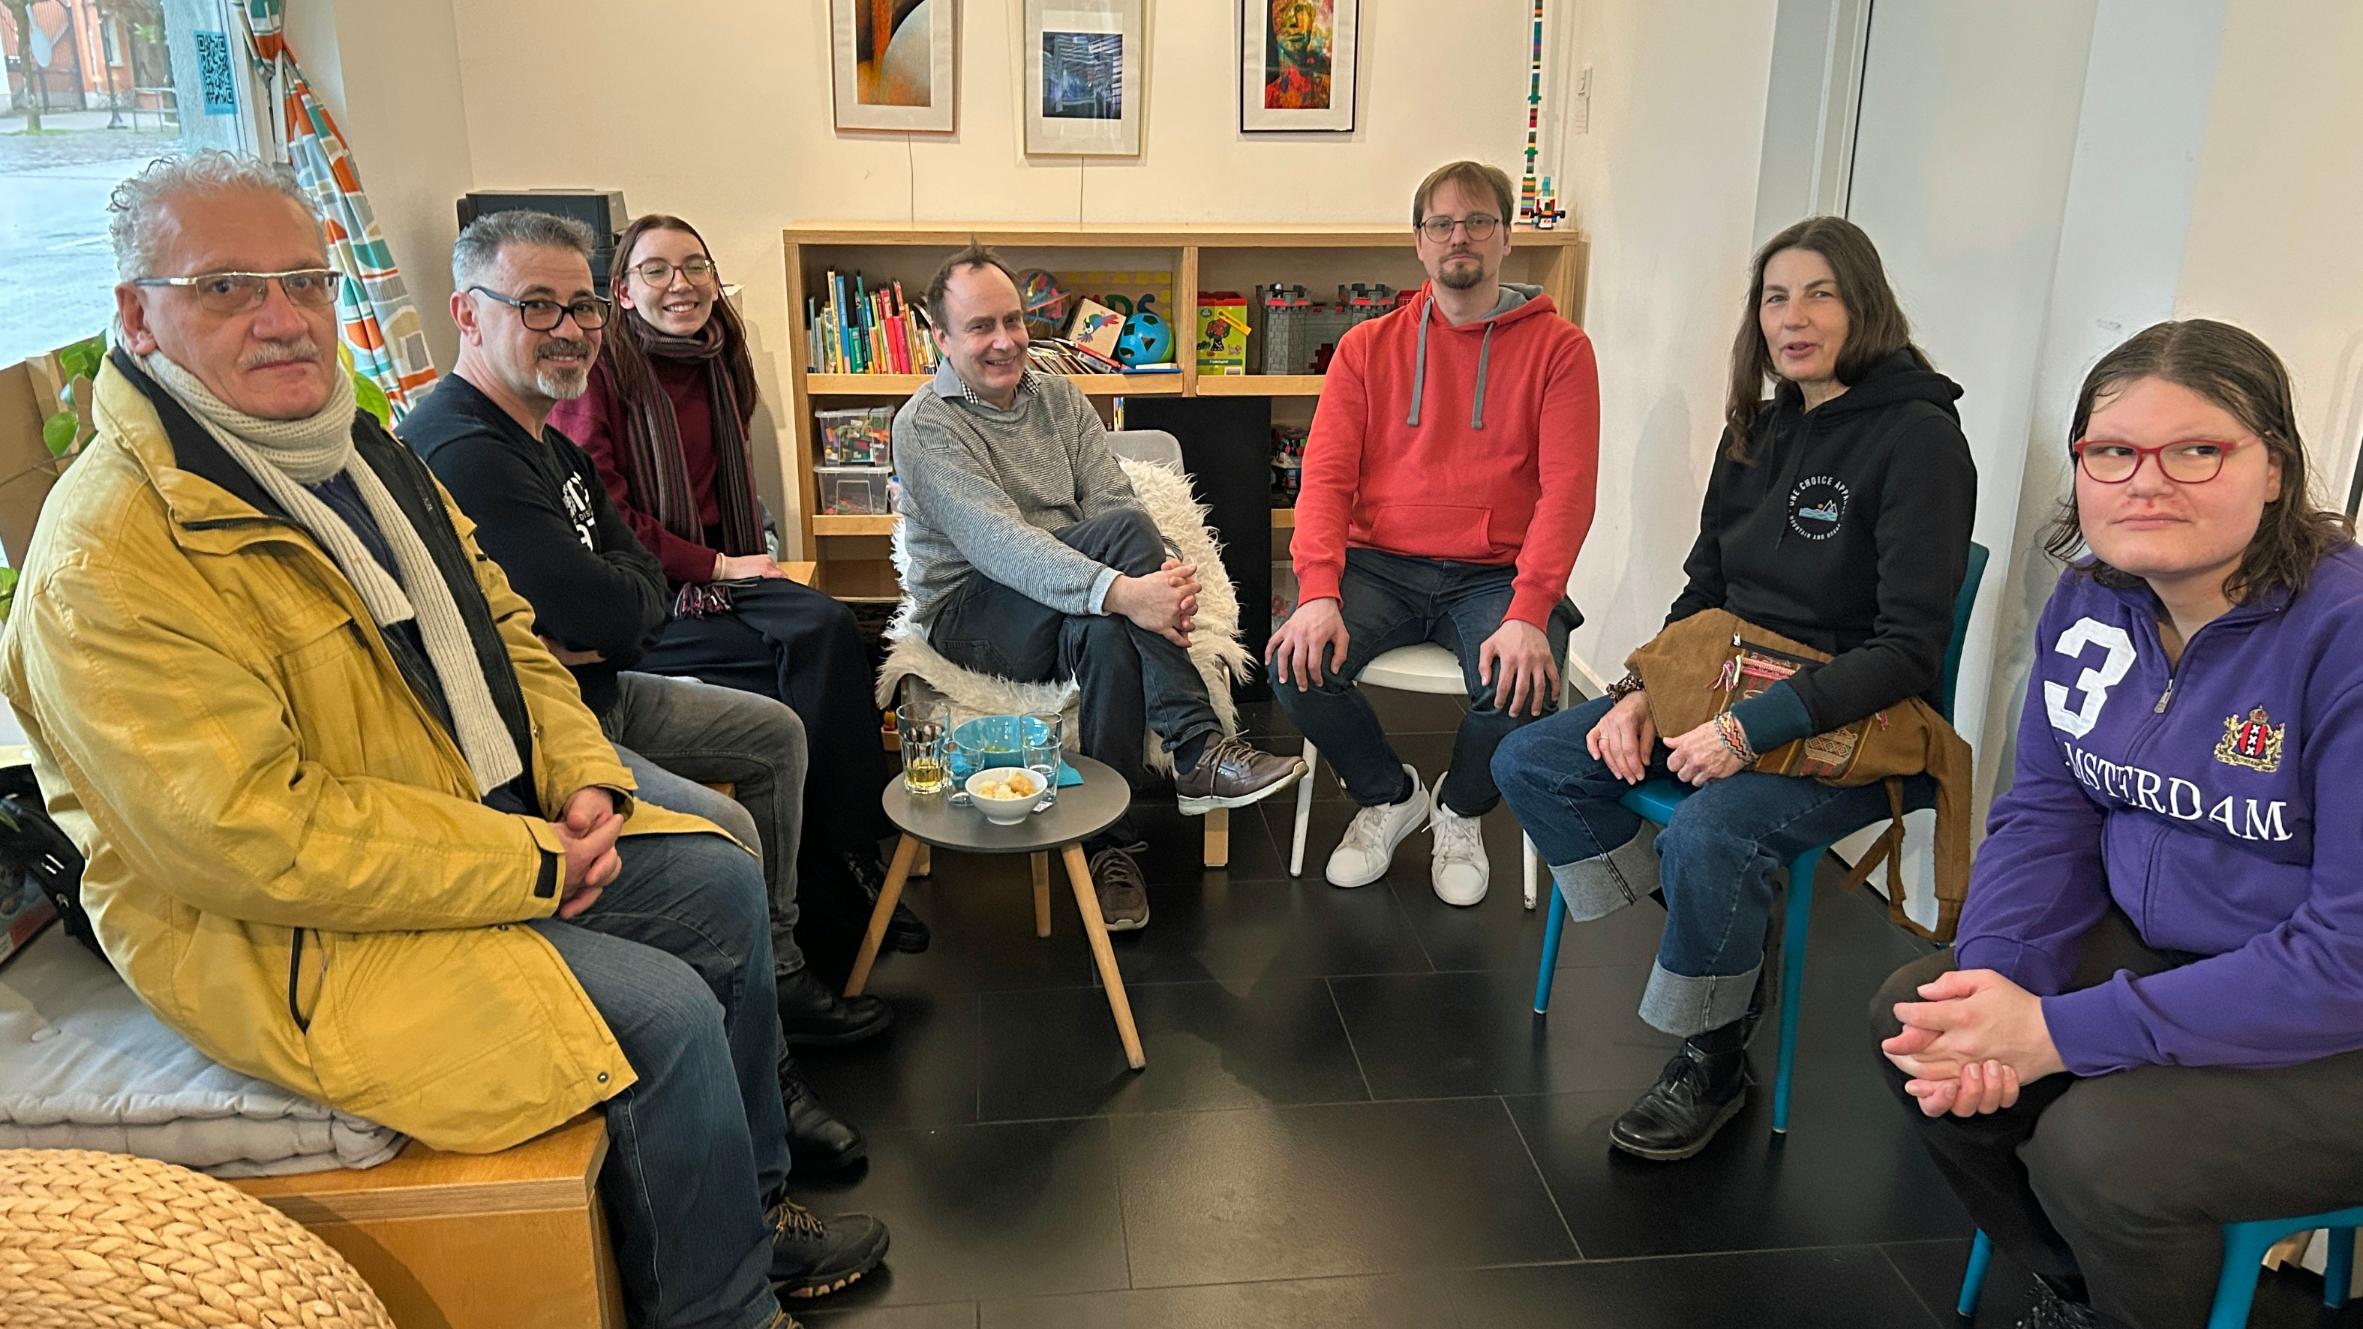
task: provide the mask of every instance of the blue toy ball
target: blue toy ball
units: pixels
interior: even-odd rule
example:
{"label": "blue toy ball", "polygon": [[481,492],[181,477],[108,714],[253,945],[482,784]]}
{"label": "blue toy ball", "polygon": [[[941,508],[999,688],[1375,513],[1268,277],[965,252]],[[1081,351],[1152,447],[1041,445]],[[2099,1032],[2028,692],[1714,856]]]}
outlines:
{"label": "blue toy ball", "polygon": [[1116,348],[1116,357],[1119,363],[1129,367],[1170,363],[1174,358],[1175,340],[1170,324],[1157,313],[1144,308],[1127,318]]}

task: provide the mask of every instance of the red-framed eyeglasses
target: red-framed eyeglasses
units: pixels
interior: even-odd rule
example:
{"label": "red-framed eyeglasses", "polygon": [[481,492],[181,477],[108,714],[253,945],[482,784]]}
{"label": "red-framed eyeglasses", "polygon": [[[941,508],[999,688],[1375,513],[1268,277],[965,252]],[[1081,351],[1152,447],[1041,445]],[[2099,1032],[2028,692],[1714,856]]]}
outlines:
{"label": "red-framed eyeglasses", "polygon": [[2187,439],[2147,447],[2120,440],[2087,437],[2073,443],[2071,450],[2086,477],[2100,484],[2121,484],[2131,481],[2144,459],[2154,459],[2161,473],[2171,481],[2188,484],[2208,483],[2216,478],[2230,453],[2261,440],[2253,435],[2231,440]]}

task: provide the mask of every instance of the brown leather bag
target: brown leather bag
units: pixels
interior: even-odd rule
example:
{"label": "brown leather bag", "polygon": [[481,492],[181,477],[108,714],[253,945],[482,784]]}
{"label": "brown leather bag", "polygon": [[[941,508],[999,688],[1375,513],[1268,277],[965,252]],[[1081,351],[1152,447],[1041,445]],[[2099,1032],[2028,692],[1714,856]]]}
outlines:
{"label": "brown leather bag", "polygon": [[[1949,944],[1956,931],[1969,880],[1969,815],[1972,767],[1968,745],[1924,699],[1913,697],[1839,728],[1795,740],[1760,755],[1752,769],[1766,773],[1817,779],[1841,788],[1884,783],[1892,815],[1877,847],[1854,866],[1845,883],[1850,888],[1866,879],[1883,858],[1888,864],[1889,916],[1898,926],[1932,941]],[[1716,608],[1673,623],[1627,659],[1627,668],[1642,681],[1654,726],[1664,739],[1686,733],[1803,667],[1828,661],[1829,655]],[[1905,914],[1898,868],[1902,855],[1902,778],[1926,773],[1937,785],[1935,862],[1936,927],[1925,928]]]}

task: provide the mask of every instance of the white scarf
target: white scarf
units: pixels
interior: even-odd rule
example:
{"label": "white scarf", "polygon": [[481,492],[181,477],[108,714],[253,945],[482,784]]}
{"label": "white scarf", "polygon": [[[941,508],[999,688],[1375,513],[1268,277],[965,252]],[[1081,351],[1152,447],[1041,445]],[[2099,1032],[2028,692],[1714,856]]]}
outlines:
{"label": "white scarf", "polygon": [[[356,409],[352,379],[340,368],[333,372],[334,387],[328,405],[311,417],[276,421],[250,416],[220,401],[194,376],[156,350],[141,358],[145,369],[188,410],[281,507],[322,544],[358,592],[381,628],[415,620],[453,718],[456,738],[482,797],[522,772],[521,756],[497,709],[453,594],[420,536],[376,473],[358,460],[353,440]],[[306,487],[323,483],[341,474],[350,476],[394,557],[399,580],[388,574],[352,527]]]}

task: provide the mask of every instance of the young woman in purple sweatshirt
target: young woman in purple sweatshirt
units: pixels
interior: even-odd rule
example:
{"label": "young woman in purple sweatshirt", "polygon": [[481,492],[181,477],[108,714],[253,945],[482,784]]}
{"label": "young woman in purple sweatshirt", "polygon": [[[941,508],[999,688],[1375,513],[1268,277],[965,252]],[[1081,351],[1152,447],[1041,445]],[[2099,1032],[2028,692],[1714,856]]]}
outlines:
{"label": "young woman in purple sweatshirt", "polygon": [[2153,325],[2104,357],[2085,381],[2073,418],[2074,489],[2048,539],[2050,553],[2071,559],[2039,622],[2011,789],[1995,804],[1954,949],[1899,970],[1873,1005],[1893,1083],[1966,1208],[2002,1251],[2038,1276],[2036,1325],[2195,1326],[2205,1319],[2220,1266],[2220,1224],[2363,1203],[2363,851],[2356,783],[2363,766],[2363,559],[2348,519],[2313,502],[2286,369],[2262,341],[2225,323],[2194,320]]}

